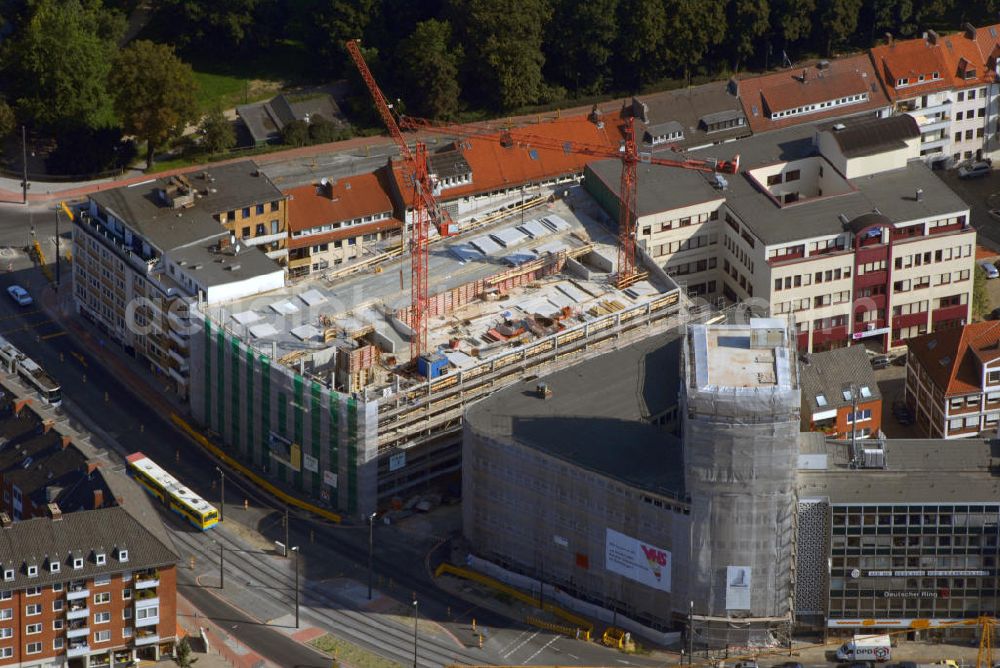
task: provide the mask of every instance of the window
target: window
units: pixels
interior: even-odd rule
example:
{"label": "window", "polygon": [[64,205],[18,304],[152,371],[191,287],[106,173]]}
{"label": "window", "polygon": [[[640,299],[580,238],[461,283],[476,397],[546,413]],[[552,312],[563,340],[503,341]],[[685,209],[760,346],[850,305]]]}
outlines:
{"label": "window", "polygon": [[41,587],[37,586],[32,587],[25,588],[25,597],[31,597],[40,595],[41,591]]}
{"label": "window", "polygon": [[816,404],[820,407],[824,407],[828,405],[828,402],[824,394],[817,394],[816,397]]}
{"label": "window", "polygon": [[52,602],[52,611],[57,612],[63,610],[64,604],[64,599],[57,599]]}
{"label": "window", "polygon": [[122,630],[122,637],[125,638],[131,638],[133,634],[133,630],[132,627],[124,627]]}
{"label": "window", "polygon": [[25,607],[25,616],[33,616],[40,615],[42,611],[40,604],[30,604]]}
{"label": "window", "polygon": [[800,179],[800,170],[790,170],[785,176],[785,182],[795,181]]}
{"label": "window", "polygon": [[42,642],[33,642],[26,645],[26,654],[36,654],[41,653],[42,649]]}
{"label": "window", "polygon": [[110,584],[111,580],[111,575],[100,575],[93,578],[94,586],[106,586]]}
{"label": "window", "polygon": [[64,620],[60,619],[55,619],[57,620],[53,620],[52,626],[53,630],[58,631],[63,629],[64,625]]}
{"label": "window", "polygon": [[270,222],[271,230],[271,235],[278,234],[280,230],[280,224],[278,220],[273,220]]}
{"label": "window", "polygon": [[14,569],[4,569],[3,575],[4,581],[14,581]]}
{"label": "window", "polygon": [[52,561],[54,562],[50,562],[50,572],[53,573],[59,573],[60,571],[60,563],[57,561]]}
{"label": "window", "polygon": [[256,207],[256,214],[259,215],[263,214],[265,211],[265,205],[263,204],[257,204]]}
{"label": "window", "polygon": [[111,618],[111,614],[109,611],[95,613],[94,618],[94,623],[97,624],[109,623]]}
{"label": "window", "polygon": [[862,386],[860,389],[860,393],[861,397],[866,398],[871,398],[872,394],[869,386]]}
{"label": "window", "polygon": [[0,628],[0,639],[8,639],[13,637],[13,629],[9,627]]}
{"label": "window", "polygon": [[29,565],[27,568],[27,573],[28,577],[36,577],[38,574],[38,565]]}
{"label": "window", "polygon": [[0,648],[0,658],[11,658],[13,655],[13,648],[9,647]]}
{"label": "window", "polygon": [[847,417],[847,421],[850,425],[856,421],[858,422],[870,420],[872,415],[871,409],[865,409],[855,412],[848,412]]}
{"label": "window", "polygon": [[101,604],[110,603],[111,599],[111,595],[110,592],[103,592],[94,595],[93,599],[95,604]]}
{"label": "window", "polygon": [[262,236],[266,234],[266,229],[264,223],[258,223],[255,228],[255,236]]}
{"label": "window", "polygon": [[149,606],[151,607],[137,609],[136,614],[136,619],[139,620],[149,619],[158,617],[158,606]]}
{"label": "window", "polygon": [[772,175],[767,177],[767,185],[772,186],[777,185],[782,183],[782,176],[779,172],[779,174]]}
{"label": "window", "polygon": [[25,630],[25,635],[31,635],[40,634],[42,631],[42,623],[34,623],[26,625]]}
{"label": "window", "polygon": [[5,608],[0,610],[0,620],[11,620],[13,617],[13,608]]}
{"label": "window", "polygon": [[97,553],[95,556],[95,563],[98,565],[105,565],[107,561],[106,554],[104,553]]}
{"label": "window", "polygon": [[132,609],[130,608],[125,608],[123,611],[122,615],[122,619],[124,620],[128,620],[132,619]]}
{"label": "window", "polygon": [[63,589],[63,583],[59,582],[61,583],[56,583],[52,585],[52,591],[55,592],[61,592]]}
{"label": "window", "polygon": [[75,557],[73,560],[73,568],[76,569],[82,569],[84,565],[84,560],[83,558]]}
{"label": "window", "polygon": [[53,640],[53,650],[62,650],[64,645],[64,640],[62,637],[58,637]]}
{"label": "window", "polygon": [[241,232],[241,237],[244,239],[250,237],[250,233],[251,229],[249,226],[243,226]]}
{"label": "window", "polygon": [[132,597],[132,590],[128,588],[122,590],[122,596],[123,600],[130,600]]}
{"label": "window", "polygon": [[249,218],[251,214],[251,212],[250,207],[244,207],[242,210],[242,218]]}
{"label": "window", "polygon": [[0,593],[0,600],[11,600],[12,598],[12,592],[10,591],[3,591],[1,592]]}
{"label": "window", "polygon": [[111,638],[111,630],[102,630],[94,632],[94,639],[95,643],[100,643],[109,641]]}

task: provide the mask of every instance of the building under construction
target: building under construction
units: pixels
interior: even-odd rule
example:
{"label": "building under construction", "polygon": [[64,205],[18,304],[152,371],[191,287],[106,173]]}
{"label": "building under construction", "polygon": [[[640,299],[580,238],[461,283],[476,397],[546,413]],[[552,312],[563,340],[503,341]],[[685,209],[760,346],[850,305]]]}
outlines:
{"label": "building under construction", "polygon": [[[669,332],[538,380],[526,380],[468,410],[463,448],[463,525],[473,556],[545,582],[575,599],[591,615],[662,642],[671,641],[668,632],[694,621],[694,645],[699,648],[767,644],[786,634],[791,624],[793,527],[800,402],[793,329],[785,320],[752,319],[749,324],[691,324],[684,335]],[[683,445],[668,432],[679,410]],[[684,379],[679,399],[677,379]]]}
{"label": "building under construction", "polygon": [[451,476],[457,489],[460,466],[460,428],[465,407],[527,376],[547,373],[665,330],[680,307],[680,293],[674,281],[653,265],[647,278],[622,291],[613,286],[615,238],[596,221],[602,214],[578,187],[567,196],[516,220],[501,220],[460,236],[435,241],[430,247],[429,353],[410,361],[409,276],[403,259],[339,278],[311,280],[250,298],[203,307],[196,317],[202,331],[191,335],[191,405],[195,419],[219,434],[230,454],[319,503],[357,517],[402,503],[431,488],[429,482]]}

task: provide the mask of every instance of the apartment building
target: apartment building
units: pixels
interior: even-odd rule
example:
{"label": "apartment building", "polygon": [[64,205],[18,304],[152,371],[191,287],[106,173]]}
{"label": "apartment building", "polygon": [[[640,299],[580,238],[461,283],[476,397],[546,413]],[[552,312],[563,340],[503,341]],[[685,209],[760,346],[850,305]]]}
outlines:
{"label": "apartment building", "polygon": [[[284,285],[284,270],[259,247],[243,247],[242,230],[227,229],[230,212],[240,212],[236,219],[249,223],[251,241],[255,234],[254,222],[270,215],[278,215],[280,234],[284,236],[284,198],[264,176],[255,176],[248,162],[213,170],[213,176],[199,184],[183,176],[149,181],[92,194],[73,224],[73,268],[75,307],[129,354],[142,359],[180,395],[185,396],[188,389],[190,308],[199,302],[213,303],[268,291]],[[257,241],[274,235],[256,235]],[[276,202],[279,211],[268,211]],[[221,223],[221,211],[225,211],[225,223]],[[240,218],[249,209],[249,217]]]}
{"label": "apartment building", "polygon": [[[914,118],[904,115],[885,119],[860,117],[813,127],[800,125],[744,139],[739,146],[743,166],[740,175],[719,177],[681,169],[641,165],[638,171],[638,243],[691,293],[751,304],[756,310],[795,317],[800,351],[816,352],[857,342],[881,351],[902,346],[907,338],[969,321],[976,231],[969,225],[969,207],[919,160],[920,131]],[[618,160],[590,165],[585,185],[611,216],[617,218]],[[722,145],[694,152],[693,157],[731,160],[730,147]]]}
{"label": "apartment building", "polygon": [[969,26],[959,34],[940,36],[931,29],[920,38],[908,40],[896,40],[889,35],[886,43],[871,49],[871,58],[897,113],[908,113],[917,120],[921,131],[920,156],[930,162],[949,159],[955,161],[982,157],[988,122],[989,99],[996,75],[990,68],[975,28]]}
{"label": "apartment building", "polygon": [[756,133],[779,129],[802,123],[815,122],[831,118],[859,114],[887,116],[891,105],[866,53],[832,60],[820,60],[802,67],[764,75],[744,78],[739,83],[742,104],[751,129]]}
{"label": "apartment building", "polygon": [[258,247],[270,258],[285,264],[287,256],[287,198],[258,167],[253,161],[243,161],[227,165],[221,165],[194,175],[189,175],[188,181],[196,193],[201,193],[200,206],[218,220],[244,247]]}
{"label": "apartment building", "polygon": [[339,179],[323,179],[317,184],[289,189],[289,253],[288,268],[290,277],[300,277],[322,272],[365,257],[392,245],[399,247],[402,222],[393,216],[393,204],[383,181],[386,177],[385,168],[375,172]]}
{"label": "apartment building", "polygon": [[906,402],[916,416],[916,422],[927,437],[952,439],[976,436],[983,431],[995,432],[1000,424],[1000,322],[989,321],[969,324],[964,327],[918,337],[908,342],[908,358],[905,391]]}
{"label": "apartment building", "polygon": [[172,652],[176,639],[176,554],[122,507],[63,514],[54,505],[49,517],[13,522],[5,514],[0,517],[0,564],[3,582],[0,586],[0,666],[77,667],[106,666],[113,668],[133,665],[140,660],[155,660]]}
{"label": "apartment building", "polygon": [[802,390],[801,413],[803,431],[821,432],[830,438],[841,439],[878,437],[881,430],[882,401],[867,351],[862,346],[852,346],[799,356],[799,371]]}

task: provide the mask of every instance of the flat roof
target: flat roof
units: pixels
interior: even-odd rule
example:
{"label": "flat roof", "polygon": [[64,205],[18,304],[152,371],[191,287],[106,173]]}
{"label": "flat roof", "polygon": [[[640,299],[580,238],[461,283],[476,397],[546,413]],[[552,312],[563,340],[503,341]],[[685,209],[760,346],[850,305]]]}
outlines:
{"label": "flat roof", "polygon": [[788,390],[797,384],[794,368],[796,361],[789,346],[790,340],[787,321],[780,318],[753,318],[749,324],[692,325],[688,329],[691,372],[695,388],[702,390],[729,388],[773,388]]}
{"label": "flat roof", "polygon": [[[778,205],[760,191],[745,172],[761,167],[820,155],[813,141],[818,126],[809,124],[757,135],[740,142],[738,148],[741,158],[741,175],[727,175],[728,187],[723,193],[727,204],[754,234],[766,244],[781,244],[806,239],[840,234],[845,230],[839,214],[852,219],[877,209],[892,221],[904,221],[941,216],[967,210],[969,206],[920,160],[912,160],[903,168],[848,180],[853,190],[845,194],[806,199],[793,204]],[[732,159],[733,145],[720,145],[693,152],[693,157],[703,158]],[[663,180],[661,189],[677,188],[672,182]],[[661,173],[663,179],[678,178],[672,173],[686,170],[672,170],[671,174]],[[919,202],[915,196],[916,189],[922,189],[924,194]]]}
{"label": "flat roof", "polygon": [[200,243],[173,250],[169,254],[170,259],[183,266],[184,270],[207,286],[214,286],[242,281],[283,271],[282,267],[268,257],[261,247],[242,247],[239,253],[234,255],[227,252],[215,252],[213,243]]}
{"label": "flat roof", "polygon": [[[525,446],[642,489],[677,497],[683,497],[683,469],[681,448],[678,440],[662,428],[648,421],[677,404],[681,338],[673,331],[594,358],[542,378],[521,381],[470,407],[465,414],[470,426],[488,431],[509,426],[512,436]],[[540,399],[534,391],[539,382],[545,382],[552,393],[549,399]]]}
{"label": "flat roof", "polygon": [[[692,205],[726,198],[728,191],[715,188],[712,174],[669,166],[646,163],[636,164],[637,186],[637,215],[641,217]],[[621,160],[598,160],[587,165],[587,170],[597,178],[617,197],[619,192],[622,166]],[[727,180],[735,177],[725,175]]]}
{"label": "flat roof", "polygon": [[992,460],[1000,456],[1000,445],[981,439],[893,439],[885,441],[887,469],[865,469],[849,468],[849,444],[827,442],[827,470],[798,470],[799,498],[826,497],[834,504],[899,504],[996,502],[1000,497],[1000,479],[991,470]]}

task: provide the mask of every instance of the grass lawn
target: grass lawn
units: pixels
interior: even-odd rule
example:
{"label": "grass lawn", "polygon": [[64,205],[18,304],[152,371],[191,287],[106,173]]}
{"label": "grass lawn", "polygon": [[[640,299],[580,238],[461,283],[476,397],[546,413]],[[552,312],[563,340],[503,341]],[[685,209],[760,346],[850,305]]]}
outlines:
{"label": "grass lawn", "polygon": [[351,643],[328,634],[313,640],[310,644],[320,650],[329,654],[337,660],[345,663],[355,668],[403,668],[400,664],[380,656]]}

